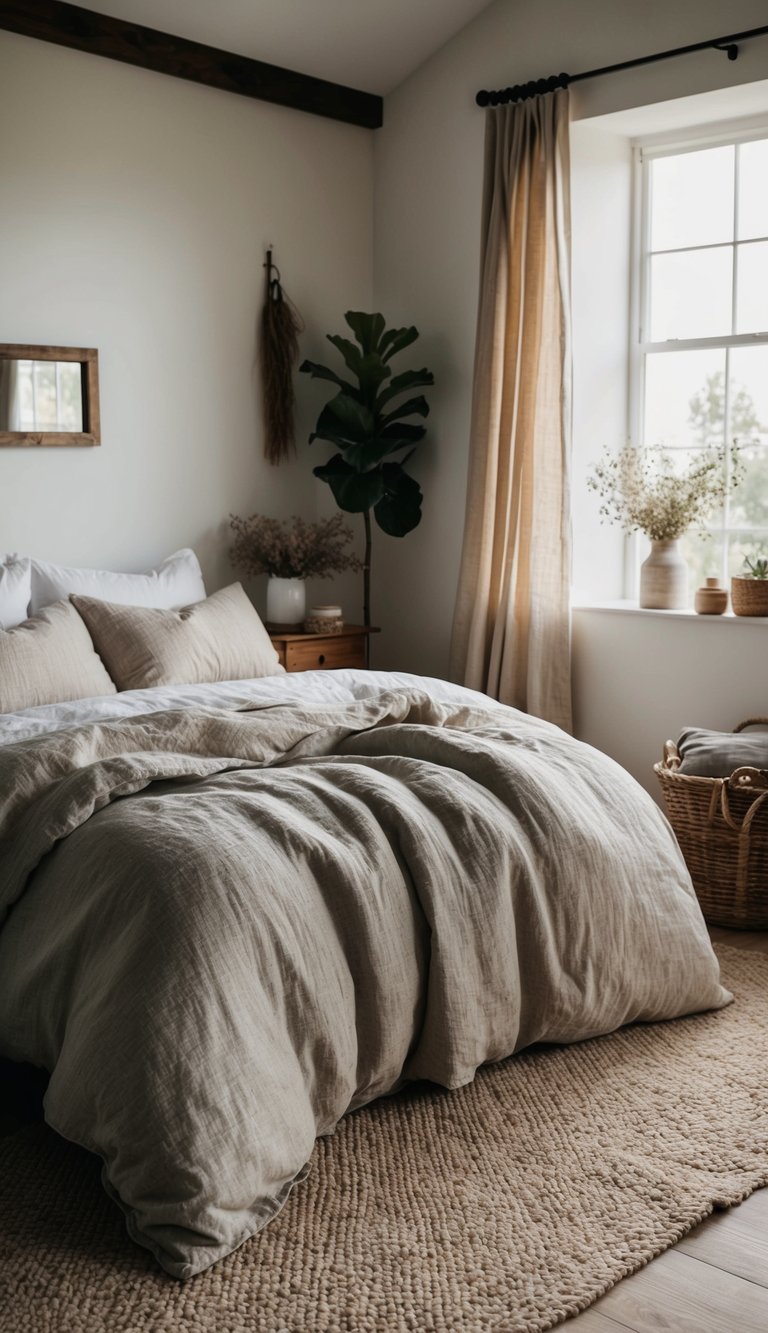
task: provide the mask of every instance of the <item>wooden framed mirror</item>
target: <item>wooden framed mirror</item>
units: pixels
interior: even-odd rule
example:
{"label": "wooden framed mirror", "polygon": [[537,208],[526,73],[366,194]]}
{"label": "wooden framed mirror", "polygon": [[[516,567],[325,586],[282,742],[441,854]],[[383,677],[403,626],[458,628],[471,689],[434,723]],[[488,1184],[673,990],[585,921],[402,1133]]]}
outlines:
{"label": "wooden framed mirror", "polygon": [[98,354],[97,349],[45,346],[0,344],[0,447],[77,446],[100,445]]}

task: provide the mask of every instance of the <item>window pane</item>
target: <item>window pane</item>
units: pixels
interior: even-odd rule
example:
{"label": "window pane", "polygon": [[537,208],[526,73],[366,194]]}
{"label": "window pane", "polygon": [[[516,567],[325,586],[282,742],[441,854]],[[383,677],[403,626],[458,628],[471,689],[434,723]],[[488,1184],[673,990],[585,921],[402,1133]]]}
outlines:
{"label": "window pane", "polygon": [[730,335],[732,326],[732,250],[727,247],[722,249],[708,249],[652,256],[651,262],[651,341],[660,341],[677,338],[699,338]]}
{"label": "window pane", "polygon": [[755,237],[768,237],[768,139],[739,145],[739,239]]}
{"label": "window pane", "polygon": [[730,523],[734,526],[768,526],[768,347],[734,348],[730,354],[730,410],[729,436],[738,442],[746,473],[745,479],[732,495],[730,509]]}
{"label": "window pane", "polygon": [[718,534],[710,536],[702,536],[694,530],[690,530],[681,540],[681,553],[688,562],[689,568],[689,597],[692,605],[695,591],[704,585],[706,577],[723,578],[723,538]]}
{"label": "window pane", "polygon": [[734,149],[732,145],[651,160],[651,249],[656,250],[728,242],[733,238]]}
{"label": "window pane", "polygon": [[750,446],[741,450],[740,455],[744,470],[743,480],[733,493],[730,505],[730,524],[739,527],[766,527],[766,541],[768,541],[768,449],[762,446]]}
{"label": "window pane", "polygon": [[768,446],[768,346],[733,348],[730,353],[730,414],[729,433],[743,442],[748,440]]}
{"label": "window pane", "polygon": [[738,246],[738,283],[737,318],[736,333],[768,332],[768,241]]}
{"label": "window pane", "polygon": [[747,556],[752,562],[760,558],[768,558],[768,535],[751,534],[747,535],[732,535],[729,541],[728,558],[728,577],[741,576],[746,572],[744,561]]}
{"label": "window pane", "polygon": [[646,360],[644,431],[644,443],[648,445],[665,444],[670,447],[686,447],[721,446],[725,439],[724,399],[726,352],[717,349],[649,354]]}

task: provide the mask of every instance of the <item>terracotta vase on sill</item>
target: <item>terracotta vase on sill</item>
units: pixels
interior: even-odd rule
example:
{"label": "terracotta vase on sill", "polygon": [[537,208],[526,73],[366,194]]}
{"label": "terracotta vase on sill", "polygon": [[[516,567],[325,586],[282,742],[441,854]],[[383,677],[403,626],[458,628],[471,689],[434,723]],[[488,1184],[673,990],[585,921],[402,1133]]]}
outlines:
{"label": "terracotta vase on sill", "polygon": [[681,553],[678,539],[652,540],[650,554],[641,565],[640,580],[640,597],[639,604],[641,608],[669,610],[682,609],[688,607],[688,566]]}

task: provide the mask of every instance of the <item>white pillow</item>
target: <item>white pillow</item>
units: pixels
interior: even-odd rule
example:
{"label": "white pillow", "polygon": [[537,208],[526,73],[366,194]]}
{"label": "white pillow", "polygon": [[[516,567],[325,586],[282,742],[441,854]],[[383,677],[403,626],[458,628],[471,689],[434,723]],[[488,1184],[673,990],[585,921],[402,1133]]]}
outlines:
{"label": "white pillow", "polygon": [[0,629],[9,629],[26,620],[29,614],[28,610],[31,597],[31,574],[29,558],[9,554],[0,558]]}
{"label": "white pillow", "polygon": [[42,608],[75,593],[115,604],[166,609],[176,609],[205,599],[206,592],[198,559],[192,549],[183,549],[168,557],[155,569],[143,574],[130,574],[90,569],[64,567],[31,559],[31,613],[35,614]]}

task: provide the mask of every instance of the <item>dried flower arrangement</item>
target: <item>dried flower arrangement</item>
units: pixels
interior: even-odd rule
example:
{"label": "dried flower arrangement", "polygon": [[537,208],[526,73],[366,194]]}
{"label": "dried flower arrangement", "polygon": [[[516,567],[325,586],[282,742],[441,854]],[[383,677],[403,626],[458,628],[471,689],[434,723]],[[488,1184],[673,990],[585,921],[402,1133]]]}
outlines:
{"label": "dried flower arrangement", "polygon": [[594,467],[588,481],[589,488],[597,493],[602,501],[600,513],[607,521],[621,524],[626,531],[643,531],[652,541],[677,540],[690,526],[701,525],[712,511],[742,479],[744,469],[735,446],[732,451],[730,478],[726,474],[724,448],[703,450],[695,455],[684,472],[676,471],[670,453],[662,448],[644,452],[626,444],[616,456],[608,456]]}
{"label": "dried flower arrangement", "polygon": [[352,531],[345,526],[340,513],[330,518],[310,523],[297,516],[285,521],[254,514],[247,518],[230,515],[230,525],[237,536],[229,552],[232,565],[250,576],[264,573],[281,578],[325,578],[348,569],[359,571],[362,567],[360,560],[346,548],[353,537]]}

